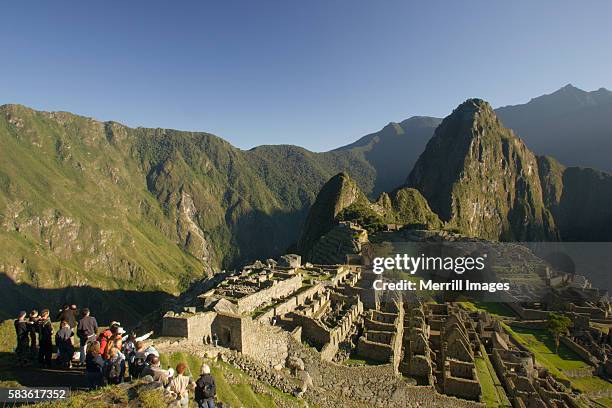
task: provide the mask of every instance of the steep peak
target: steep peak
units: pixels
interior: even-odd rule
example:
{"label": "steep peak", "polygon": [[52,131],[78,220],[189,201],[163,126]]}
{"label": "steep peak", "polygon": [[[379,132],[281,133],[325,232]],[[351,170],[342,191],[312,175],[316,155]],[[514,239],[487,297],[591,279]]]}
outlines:
{"label": "steep peak", "polygon": [[574,86],[573,84],[569,83],[557,90],[556,92],[586,92],[581,89]]}
{"label": "steep peak", "polygon": [[540,239],[554,235],[542,202],[542,195],[537,172],[537,162],[535,157],[513,133],[502,125],[489,103],[481,99],[468,99],[460,105],[441,123],[411,172],[405,185],[417,188],[425,198],[434,212],[451,227],[456,227],[470,235],[493,239],[511,240]]}
{"label": "steep peak", "polygon": [[471,98],[462,103],[456,108],[453,111],[443,122],[453,122],[459,120],[462,122],[466,122],[473,123],[484,120],[492,120],[497,123],[497,117],[491,105],[485,100],[477,98]]}
{"label": "steep peak", "polygon": [[336,216],[344,209],[354,203],[359,202],[368,203],[367,198],[354,181],[344,171],[334,176],[324,184],[309,211],[303,233],[298,244],[300,252],[305,253],[310,249],[316,240],[333,228],[336,223]]}

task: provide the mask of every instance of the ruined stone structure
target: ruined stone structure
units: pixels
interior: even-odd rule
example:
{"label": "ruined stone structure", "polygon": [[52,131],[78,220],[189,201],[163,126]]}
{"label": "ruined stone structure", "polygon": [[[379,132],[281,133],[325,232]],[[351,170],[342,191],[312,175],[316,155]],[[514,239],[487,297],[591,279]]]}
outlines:
{"label": "ruined stone structure", "polygon": [[[163,335],[183,338],[189,344],[210,344],[215,337],[219,346],[236,351],[268,367],[282,367],[298,346],[305,344],[327,370],[343,377],[345,372],[376,372],[388,378],[409,378],[415,389],[402,386],[396,390],[427,390],[454,397],[478,407],[483,400],[480,376],[485,375],[498,381],[496,390],[504,407],[511,403],[515,407],[577,407],[575,398],[567,386],[536,365],[533,355],[510,337],[498,319],[483,311],[468,311],[459,303],[424,301],[394,293],[373,290],[372,283],[376,276],[368,266],[341,263],[334,265],[302,264],[299,255],[286,255],[277,260],[258,261],[237,273],[230,273],[212,287],[195,297],[191,303],[181,305],[166,313],[163,320]],[[580,301],[574,293],[589,289],[572,287],[571,291],[558,291],[555,296],[575,296],[562,312],[571,317],[574,324],[570,334],[560,341],[592,365],[587,375],[612,375],[612,337],[590,323],[611,324],[609,303]],[[538,304],[515,300],[509,304],[519,318],[511,324],[541,327],[555,302],[549,299]],[[310,372],[314,384],[321,384],[323,374]],[[543,278],[549,275],[548,269],[540,268]],[[361,361],[366,367],[349,367],[357,362]]]}

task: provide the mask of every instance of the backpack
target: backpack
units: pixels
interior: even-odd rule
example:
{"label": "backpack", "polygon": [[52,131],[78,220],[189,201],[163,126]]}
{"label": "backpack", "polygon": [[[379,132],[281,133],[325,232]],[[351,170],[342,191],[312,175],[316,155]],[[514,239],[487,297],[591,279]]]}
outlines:
{"label": "backpack", "polygon": [[196,384],[195,395],[195,400],[200,401],[212,398],[215,396],[215,388],[214,381],[211,377],[209,381],[204,381],[208,379],[209,375],[205,375],[198,380]]}
{"label": "backpack", "polygon": [[117,359],[110,361],[107,362],[105,369],[106,378],[111,382],[115,382],[120,379],[121,375],[121,361],[118,357]]}
{"label": "backpack", "polygon": [[133,378],[139,378],[145,366],[146,357],[144,353],[140,352],[136,352],[131,359],[130,370],[130,376]]}

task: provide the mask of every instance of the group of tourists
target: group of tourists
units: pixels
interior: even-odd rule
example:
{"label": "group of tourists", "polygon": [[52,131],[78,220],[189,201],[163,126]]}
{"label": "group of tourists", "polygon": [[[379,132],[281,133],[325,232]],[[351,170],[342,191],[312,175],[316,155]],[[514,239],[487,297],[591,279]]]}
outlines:
{"label": "group of tourists", "polygon": [[[153,332],[138,337],[134,332],[127,334],[119,322],[114,321],[106,328],[102,330],[88,308],[83,308],[79,313],[76,305],[63,305],[56,317],[60,324],[55,336],[49,310],[45,309],[40,312],[33,310],[29,313],[21,311],[14,323],[17,339],[16,355],[18,365],[23,367],[30,364],[37,359],[41,366],[47,368],[52,367],[53,345],[53,337],[57,349],[55,363],[66,370],[76,366],[84,367],[89,388],[94,389],[111,384],[116,384],[140,378],[163,388],[166,394],[170,396],[176,406],[188,407],[189,391],[194,391],[195,400],[200,408],[215,408],[216,385],[209,366],[203,363],[199,378],[195,381],[184,373],[189,370],[187,364],[179,363],[175,369],[162,369],[158,351],[152,346],[147,346],[144,342]],[[79,352],[75,348],[75,336],[79,339]]]}

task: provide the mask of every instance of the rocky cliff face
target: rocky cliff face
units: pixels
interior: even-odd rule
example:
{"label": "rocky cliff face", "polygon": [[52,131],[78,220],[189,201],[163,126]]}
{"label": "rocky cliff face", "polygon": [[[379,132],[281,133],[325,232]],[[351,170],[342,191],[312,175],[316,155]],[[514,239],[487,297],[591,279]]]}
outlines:
{"label": "rocky cliff face", "polygon": [[460,105],[439,126],[408,178],[407,185],[418,189],[427,200],[432,208],[449,227],[456,228],[469,235],[492,239],[528,241],[554,239],[558,236],[552,216],[544,205],[536,158],[518,137],[501,125],[490,105],[483,100],[471,99]]}

